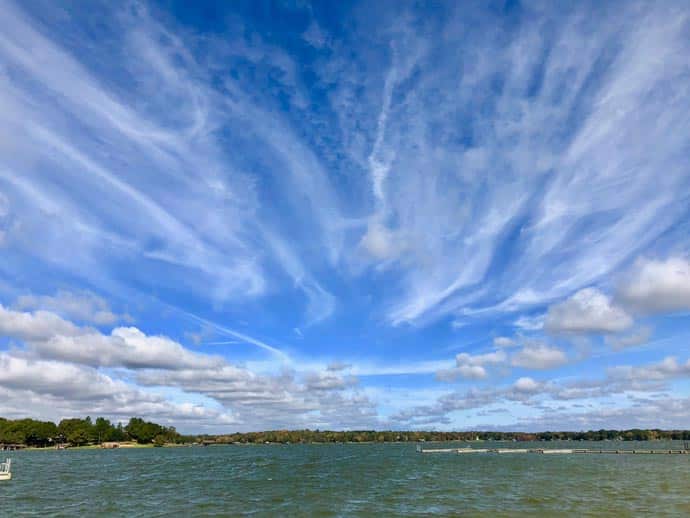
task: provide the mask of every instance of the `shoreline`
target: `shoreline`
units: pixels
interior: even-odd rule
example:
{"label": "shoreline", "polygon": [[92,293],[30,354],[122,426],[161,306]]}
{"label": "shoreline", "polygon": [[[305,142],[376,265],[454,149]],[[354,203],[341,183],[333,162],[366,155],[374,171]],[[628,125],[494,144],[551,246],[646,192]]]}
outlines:
{"label": "shoreline", "polygon": [[299,442],[290,443],[272,442],[223,442],[200,444],[202,443],[170,443],[159,446],[152,444],[141,444],[133,442],[127,442],[119,443],[117,447],[104,447],[98,444],[68,447],[60,449],[53,446],[49,447],[41,447],[29,446],[13,450],[1,450],[6,453],[21,451],[70,451],[135,449],[201,447],[199,448],[223,446],[257,447],[313,445],[327,446],[332,445],[358,445],[389,444],[401,445],[406,444],[410,445],[459,443],[466,444],[498,443],[511,444],[523,444],[527,443],[538,444],[573,443],[654,443],[683,442],[682,440],[670,439],[624,440],[612,440],[608,439],[596,440],[577,440],[565,439],[561,440],[537,441],[489,440],[480,439],[478,440],[440,440],[418,441],[375,441]]}
{"label": "shoreline", "polygon": [[78,446],[73,446],[62,448],[57,448],[53,446],[45,447],[28,446],[13,450],[0,450],[5,452],[28,451],[65,451],[76,450],[80,451],[87,450],[107,450],[130,449],[143,449],[161,447],[165,447],[167,448],[192,446],[185,444],[178,444],[172,443],[161,446],[157,446],[153,444],[147,444],[129,443],[120,443],[117,447],[104,447],[99,444]]}

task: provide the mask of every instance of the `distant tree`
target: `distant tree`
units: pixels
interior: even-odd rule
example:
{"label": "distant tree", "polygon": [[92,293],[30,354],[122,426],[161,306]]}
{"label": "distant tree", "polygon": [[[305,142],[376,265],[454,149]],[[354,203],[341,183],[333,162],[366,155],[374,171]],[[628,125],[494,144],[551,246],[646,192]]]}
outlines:
{"label": "distant tree", "polygon": [[155,423],[145,421],[140,418],[131,418],[125,429],[129,436],[139,443],[142,444],[148,444],[152,443],[156,436],[161,435],[172,442],[179,436],[173,427],[169,429]]}
{"label": "distant tree", "polygon": [[101,442],[113,440],[113,432],[114,428],[109,420],[102,417],[98,417],[95,422],[93,429],[96,441],[100,444]]}
{"label": "distant tree", "polygon": [[58,432],[64,436],[68,442],[74,445],[79,446],[92,442],[94,433],[92,423],[90,418],[84,419],[73,418],[71,419],[63,419],[58,426]]}

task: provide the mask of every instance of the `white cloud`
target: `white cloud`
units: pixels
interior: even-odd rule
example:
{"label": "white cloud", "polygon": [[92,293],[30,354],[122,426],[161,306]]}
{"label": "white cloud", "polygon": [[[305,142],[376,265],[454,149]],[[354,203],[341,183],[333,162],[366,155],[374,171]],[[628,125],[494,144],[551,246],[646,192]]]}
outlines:
{"label": "white cloud", "polygon": [[543,344],[534,344],[525,346],[511,357],[511,363],[513,366],[531,369],[552,369],[566,364],[568,361],[566,354],[560,349]]}
{"label": "white cloud", "polygon": [[456,357],[456,361],[458,365],[464,364],[471,365],[482,365],[503,363],[507,357],[503,351],[495,351],[488,353],[475,355],[471,355],[467,353],[459,353]]}
{"label": "white cloud", "polygon": [[20,340],[26,343],[29,350],[42,357],[73,362],[85,365],[134,368],[206,368],[219,365],[222,360],[218,357],[192,352],[173,340],[162,336],[148,336],[135,327],[120,327],[113,329],[110,335],[103,334],[93,328],[79,327],[53,313],[44,311],[22,312],[7,309],[0,305],[0,335]]}
{"label": "white cloud", "polygon": [[664,260],[638,260],[618,288],[617,296],[624,304],[641,313],[654,313],[690,310],[690,263],[687,259],[675,257]]}
{"label": "white cloud", "polygon": [[690,412],[690,398],[679,397],[647,398],[630,398],[630,404],[624,404],[619,407],[614,407],[605,404],[601,405],[573,406],[554,405],[554,409],[543,413],[537,417],[526,417],[511,425],[511,429],[523,429],[527,431],[557,430],[584,430],[615,429],[623,430],[636,428],[641,429],[685,429],[687,421],[687,416]]}
{"label": "white cloud", "polygon": [[[93,17],[56,18],[47,10],[39,23],[19,4],[2,0],[0,27],[0,240],[9,250],[0,265],[0,279],[25,279],[34,286],[76,277],[103,293],[176,293],[210,310],[233,304],[251,326],[286,321],[286,329],[323,322],[340,307],[331,286],[347,294],[372,292],[361,312],[352,312],[353,321],[371,323],[363,313],[384,314],[389,323],[424,324],[446,315],[472,326],[474,315],[537,309],[576,294],[548,311],[548,331],[572,333],[620,333],[631,329],[632,318],[618,306],[641,313],[688,309],[687,259],[641,262],[613,301],[591,287],[650,246],[684,250],[688,194],[689,97],[687,86],[687,12],[682,7],[656,4],[646,10],[627,5],[614,12],[579,6],[556,18],[549,6],[538,13],[526,6],[529,22],[504,38],[486,13],[450,9],[446,18],[434,22],[439,39],[423,37],[430,25],[413,10],[367,13],[347,26],[356,32],[340,41],[313,22],[303,36],[319,59],[304,64],[310,78],[304,86],[301,65],[285,50],[273,47],[240,22],[223,38],[206,38],[149,16],[143,4],[117,13],[94,11]],[[261,376],[217,357],[191,352],[169,337],[151,336],[136,327],[112,327],[121,317],[94,295],[59,293],[54,297],[23,297],[12,310],[0,305],[0,334],[22,343],[26,361],[68,360],[78,366],[117,370],[244,410],[243,418],[263,423],[339,422],[347,416],[371,424],[373,407],[339,371]],[[568,359],[564,351],[543,345],[528,345],[514,353],[466,354],[446,363],[440,377],[482,379],[510,365],[548,368]],[[443,408],[468,409],[506,394],[476,392],[443,401]],[[442,368],[414,357],[407,365],[375,365],[371,372],[426,372]],[[114,39],[105,47],[86,38],[91,18],[101,20]],[[221,333],[255,345],[295,367],[279,349],[227,328]],[[306,322],[287,322],[294,290],[305,299],[297,307]],[[635,333],[606,337],[614,347],[628,346],[644,337]],[[531,316],[514,321],[522,329],[540,330],[543,318]],[[265,318],[244,300],[268,294]],[[570,386],[567,398],[591,388]],[[495,346],[511,346],[507,337],[498,337]],[[89,323],[109,327],[109,332],[85,327]]]}
{"label": "white cloud", "polygon": [[126,394],[129,389],[124,383],[115,381],[93,369],[62,362],[29,359],[13,356],[7,353],[0,353],[0,385],[7,388],[26,390],[62,397],[69,400],[87,400],[103,398],[115,398],[119,394]]}
{"label": "white cloud", "polygon": [[[0,353],[0,387],[13,392],[11,401],[17,401],[22,390],[52,398],[60,409],[85,409],[89,413],[148,415],[166,415],[178,420],[183,418],[181,407],[143,388],[178,389],[195,398],[202,397],[223,407],[223,413],[203,406],[190,408],[190,419],[197,414],[202,425],[206,419],[233,423],[246,429],[318,426],[355,426],[372,427],[378,421],[375,405],[356,388],[358,378],[342,372],[347,366],[335,364],[324,370],[313,370],[303,373],[256,374],[248,369],[230,364],[221,357],[191,351],[166,336],[151,336],[134,327],[117,327],[106,335],[93,328],[78,326],[48,311],[22,312],[7,309],[0,305],[0,335],[20,340],[26,348],[14,350],[12,354]],[[103,367],[117,367],[119,373],[136,381],[138,386],[116,380],[100,371]],[[9,412],[15,411],[8,399],[4,407]]]}
{"label": "white cloud", "polygon": [[679,363],[676,357],[666,357],[660,362],[655,364],[640,366],[622,366],[609,369],[609,376],[614,379],[624,379],[632,381],[651,381],[666,380],[678,377],[690,377],[690,359],[683,363]]}
{"label": "white cloud", "polygon": [[[649,408],[612,407],[608,400],[611,396],[625,394],[632,402],[646,394],[656,396],[653,407],[673,409],[668,422],[679,423],[684,412],[686,417],[690,399],[679,401],[664,394],[669,380],[681,377],[690,377],[690,360],[683,363],[672,357],[667,357],[661,362],[638,366],[620,366],[609,369],[605,378],[539,382],[529,377],[518,378],[512,384],[499,387],[493,386],[446,393],[429,403],[407,408],[392,416],[392,420],[402,426],[448,425],[454,422],[448,416],[455,412],[486,408],[501,409],[519,404],[540,412],[535,416],[532,411],[527,416],[505,425],[506,429],[514,430],[529,426],[534,430],[554,429],[565,430],[577,430],[588,425],[573,426],[577,415],[582,419],[582,423],[595,422],[601,427],[620,428],[618,418],[629,413],[642,412],[638,415],[627,415],[634,421],[639,418],[640,422],[654,423],[654,419],[665,419],[651,413]],[[585,404],[590,411],[576,410]],[[601,411],[605,411],[595,419],[589,419]],[[647,427],[658,426],[648,423]],[[610,426],[600,426],[606,422]],[[606,412],[612,417],[607,419]]]}
{"label": "white cloud", "polygon": [[130,318],[117,315],[113,312],[105,299],[89,292],[72,292],[64,290],[60,290],[53,296],[24,295],[17,298],[13,307],[20,310],[48,310],[70,319],[102,325],[109,325],[121,320],[126,320]]}
{"label": "white cloud", "polygon": [[496,337],[493,339],[493,343],[495,347],[505,348],[507,347],[511,347],[516,345],[516,343],[514,339],[507,337],[499,336],[501,337]]}
{"label": "white cloud", "polygon": [[487,377],[488,374],[485,366],[498,365],[505,363],[507,359],[506,353],[501,350],[489,353],[474,355],[466,353],[461,353],[456,356],[456,367],[449,369],[442,369],[436,372],[437,379],[444,381],[453,381],[459,377],[467,379],[482,379]]}
{"label": "white cloud", "polygon": [[[390,323],[413,322],[424,324],[471,307],[518,310],[536,307],[563,298],[612,274],[637,251],[651,245],[685,217],[684,201],[689,192],[685,154],[690,136],[686,114],[690,101],[684,82],[685,56],[690,50],[684,9],[663,6],[641,11],[630,4],[615,14],[575,9],[565,16],[550,17],[550,8],[533,13],[532,22],[506,41],[497,38],[491,27],[472,27],[457,13],[449,14],[441,44],[430,43],[404,21],[395,21],[391,39],[402,49],[376,64],[383,72],[371,81],[354,74],[338,93],[349,123],[343,123],[345,133],[369,125],[370,152],[359,159],[368,166],[374,187],[374,204],[385,199],[387,220],[407,245],[397,264],[402,292],[387,311]],[[390,71],[399,67],[404,48],[418,73],[394,75],[396,94],[390,101]],[[456,74],[458,53],[447,50],[452,45],[472,51],[463,54],[462,74]],[[516,236],[508,259],[502,257],[505,235]],[[487,93],[498,76],[504,86],[499,96]],[[466,114],[462,128],[452,122],[458,114]],[[473,118],[477,106],[486,106],[489,112]],[[370,120],[372,111],[386,124],[376,124]],[[668,92],[666,100],[652,96],[655,91]],[[472,145],[463,145],[463,137],[472,134]],[[666,171],[663,182],[657,182],[659,170]]]}
{"label": "white cloud", "polygon": [[571,333],[576,334],[599,333],[613,333],[622,331],[630,327],[633,323],[632,318],[622,309],[614,305],[610,298],[595,288],[586,288],[577,292],[567,300],[550,306],[545,319],[545,326],[548,331],[554,333]]}
{"label": "white cloud", "polygon": [[330,390],[347,388],[355,385],[358,383],[358,379],[353,376],[342,375],[330,369],[324,372],[316,372],[308,373],[305,377],[305,386],[307,390]]}
{"label": "white cloud", "polygon": [[11,337],[26,341],[38,341],[45,340],[57,335],[70,336],[74,336],[84,332],[79,327],[53,313],[45,311],[25,312],[14,311],[6,308],[0,304],[0,335]]}
{"label": "white cloud", "polygon": [[542,385],[533,379],[529,377],[521,377],[513,384],[513,389],[521,393],[535,393],[541,389]]}
{"label": "white cloud", "polygon": [[203,427],[208,424],[226,425],[235,422],[229,414],[189,403],[174,403],[98,372],[94,369],[57,361],[31,360],[0,351],[0,414],[25,417],[27,408],[31,408],[32,416],[55,419],[96,414],[124,418],[139,415],[155,418],[160,418],[177,423],[191,421],[197,426]]}
{"label": "white cloud", "polygon": [[[562,366],[568,362],[568,358],[565,352],[560,349],[538,342],[524,344],[518,351],[510,355],[506,354],[505,347],[489,353],[472,355],[467,353],[461,353],[456,356],[456,366],[452,368],[444,368],[436,371],[436,378],[441,381],[450,382],[460,378],[479,380],[487,378],[489,373],[486,367],[506,367],[511,366],[529,369],[545,370]],[[511,339],[509,347],[517,346],[516,342]]]}
{"label": "white cloud", "polygon": [[544,321],[545,315],[540,315],[536,316],[521,316],[512,324],[516,327],[529,331],[534,331],[542,329],[544,326]]}
{"label": "white cloud", "polygon": [[481,379],[486,378],[488,374],[486,368],[480,365],[471,365],[463,364],[450,369],[443,369],[436,372],[436,379],[440,381],[449,382],[455,381],[459,377],[467,379]]}
{"label": "white cloud", "polygon": [[[142,4],[131,10],[113,12],[105,3],[94,8],[117,36],[118,53],[89,40],[76,42],[78,57],[54,26],[39,24],[16,3],[3,1],[1,59],[12,81],[0,77],[0,104],[3,117],[3,149],[10,148],[0,159],[0,188],[12,207],[17,230],[7,229],[7,240],[25,256],[55,275],[65,273],[98,287],[99,291],[131,294],[130,278],[112,273],[122,268],[137,272],[150,288],[176,283],[178,290],[202,295],[215,303],[235,303],[267,293],[269,282],[287,273],[306,300],[306,320],[313,324],[334,312],[335,300],[311,274],[311,264],[337,263],[343,247],[340,205],[319,154],[302,140],[291,122],[272,107],[278,97],[275,90],[265,91],[241,77],[210,81],[216,62],[255,63],[255,80],[272,84],[297,103],[302,96],[298,68],[287,53],[264,42],[255,32],[249,45],[240,30],[227,39],[205,40],[164,25],[150,15]],[[274,175],[275,190],[266,201],[257,196],[258,177],[247,171],[245,160],[258,160]],[[106,61],[110,63],[106,76],[84,63]],[[274,214],[273,197],[279,197],[289,208],[282,214]],[[123,88],[113,88],[120,76],[141,78]],[[8,264],[8,275],[19,275],[25,261]],[[92,322],[111,325],[113,319],[103,311]],[[47,166],[63,179],[57,184],[44,174]],[[243,159],[230,151],[236,146],[244,146]],[[204,45],[203,58],[191,49]],[[317,254],[309,253],[313,246],[327,251]],[[279,246],[288,251],[282,255],[274,250]]]}
{"label": "white cloud", "polygon": [[360,244],[365,250],[375,258],[379,260],[386,260],[395,256],[398,252],[399,248],[392,233],[380,223],[373,222],[368,225],[366,234],[361,239]]}
{"label": "white cloud", "polygon": [[356,377],[343,375],[332,371],[307,373],[301,377],[290,371],[277,375],[258,375],[246,369],[226,365],[219,368],[158,371],[143,371],[137,377],[138,382],[146,386],[170,386],[177,387],[189,393],[200,394],[213,399],[225,407],[232,409],[234,416],[247,427],[269,429],[278,427],[333,426],[373,426],[378,421],[374,403],[361,393],[351,390],[357,383]]}
{"label": "white cloud", "polygon": [[635,331],[626,335],[609,335],[605,337],[606,342],[612,346],[616,350],[620,350],[629,347],[633,347],[647,342],[653,333],[650,327],[643,327]]}
{"label": "white cloud", "polygon": [[[598,11],[586,31],[580,20],[592,14],[582,7],[555,18],[549,10],[531,13],[534,21],[502,40],[453,9],[437,28],[444,37],[433,41],[420,35],[415,11],[382,13],[378,31],[368,31],[370,20],[360,18],[348,43],[333,41],[314,20],[303,36],[317,48],[328,42],[328,57],[307,65],[327,105],[317,114],[307,109],[313,99],[290,52],[270,45],[259,36],[206,39],[155,20],[142,5],[119,16],[99,15],[117,37],[117,55],[89,40],[73,42],[87,57],[79,60],[55,27],[39,25],[19,5],[4,1],[2,61],[8,80],[2,82],[3,127],[18,151],[2,153],[1,187],[31,241],[7,231],[6,242],[22,243],[22,253],[41,264],[84,277],[96,286],[121,287],[112,262],[140,271],[152,288],[169,281],[158,274],[160,263],[185,291],[190,290],[228,302],[287,288],[274,282],[284,271],[307,300],[307,321],[321,321],[334,312],[335,300],[313,272],[346,277],[365,249],[370,255],[364,262],[388,265],[395,294],[381,298],[388,322],[428,321],[472,307],[529,307],[557,300],[611,273],[633,253],[663,235],[683,216],[682,203],[688,192],[685,160],[688,96],[682,80],[688,45],[683,24],[662,5],[646,11],[627,6],[614,16]],[[142,80],[116,89],[117,80],[86,64],[110,58],[113,77],[138,77]],[[218,77],[227,62],[252,66],[256,74]],[[54,168],[64,179],[63,185],[48,180],[38,163]],[[507,235],[516,237],[507,259],[499,258]],[[82,183],[92,197],[62,186]],[[280,99],[290,103],[287,117],[277,108]],[[664,182],[655,181],[659,170],[665,171]],[[492,86],[498,81],[505,86],[498,94]],[[663,100],[649,93],[664,90]],[[478,105],[487,109],[475,118]]]}

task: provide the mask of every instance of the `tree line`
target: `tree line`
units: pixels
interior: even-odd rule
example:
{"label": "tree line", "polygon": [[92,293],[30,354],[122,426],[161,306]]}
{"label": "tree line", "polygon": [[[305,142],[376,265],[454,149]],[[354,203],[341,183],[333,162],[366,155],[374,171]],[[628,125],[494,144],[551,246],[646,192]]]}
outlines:
{"label": "tree line", "polygon": [[92,421],[91,417],[63,419],[58,423],[29,419],[10,420],[0,417],[0,444],[18,444],[35,447],[46,447],[65,443],[76,446],[81,446],[106,442],[135,441],[140,444],[153,444],[202,442],[208,444],[257,443],[329,443],[463,441],[485,440],[494,441],[532,441],[579,440],[595,441],[610,440],[635,441],[652,440],[690,440],[690,430],[631,429],[627,430],[601,430],[581,432],[553,431],[534,433],[487,431],[442,432],[438,431],[397,431],[355,430],[351,431],[295,430],[277,430],[271,431],[192,436],[179,434],[174,427],[167,427],[135,417],[125,425],[100,417]]}
{"label": "tree line", "polygon": [[77,446],[81,446],[106,442],[135,441],[140,444],[149,444],[182,443],[195,440],[195,438],[181,435],[172,427],[167,427],[138,418],[131,418],[126,425],[119,423],[115,424],[103,417],[98,417],[94,422],[90,417],[63,419],[57,424],[52,422],[29,419],[10,420],[0,417],[0,444],[17,444],[34,447],[45,447],[66,444]]}
{"label": "tree line", "polygon": [[580,432],[548,432],[533,433],[486,431],[443,432],[437,431],[379,431],[371,430],[349,431],[324,431],[308,430],[285,430],[200,436],[200,440],[217,443],[303,443],[368,442],[410,442],[433,441],[472,441],[476,440],[499,441],[532,441],[579,440],[595,441],[610,440],[634,441],[655,440],[690,440],[690,430],[633,429],[629,430],[603,430]]}

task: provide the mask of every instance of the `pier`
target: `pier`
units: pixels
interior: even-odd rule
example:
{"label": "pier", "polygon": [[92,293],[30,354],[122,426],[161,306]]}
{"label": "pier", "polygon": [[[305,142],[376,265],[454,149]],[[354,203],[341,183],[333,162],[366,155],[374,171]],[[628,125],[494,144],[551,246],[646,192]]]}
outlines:
{"label": "pier", "polygon": [[417,452],[427,454],[435,453],[440,454],[486,454],[639,454],[652,455],[685,454],[690,455],[690,449],[573,449],[525,448],[471,448],[467,447],[463,448],[436,448],[424,449],[420,444],[417,448]]}

